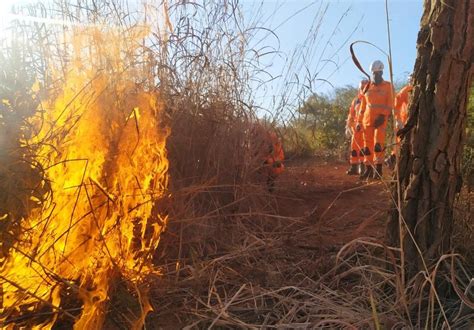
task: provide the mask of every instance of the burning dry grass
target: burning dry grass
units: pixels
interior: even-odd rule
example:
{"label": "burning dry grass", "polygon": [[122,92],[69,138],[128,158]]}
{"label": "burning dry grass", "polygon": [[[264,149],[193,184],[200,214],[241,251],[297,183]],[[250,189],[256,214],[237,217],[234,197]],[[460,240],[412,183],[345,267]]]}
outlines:
{"label": "burning dry grass", "polygon": [[[32,128],[34,135],[12,137],[18,146],[8,146],[6,150],[19,152],[22,164],[32,172],[38,167],[44,170],[36,181],[23,177],[31,186],[28,191],[20,191],[29,203],[36,202],[36,210],[26,206],[21,214],[6,198],[3,216],[8,225],[4,234],[9,235],[12,242],[2,246],[4,252],[2,260],[2,324],[50,327],[72,322],[79,328],[101,328],[106,318],[108,302],[116,289],[124,287],[135,296],[134,313],[128,313],[128,326],[140,327],[149,308],[146,288],[142,286],[147,275],[152,272],[151,259],[167,220],[167,216],[158,211],[152,212],[155,200],[161,199],[167,186],[167,162],[165,146],[168,131],[162,121],[164,106],[159,93],[151,88],[153,81],[145,81],[147,65],[143,65],[144,53],[139,43],[148,33],[143,26],[116,31],[105,31],[96,27],[75,27],[58,36],[62,43],[57,45],[63,62],[56,62],[45,53],[47,78],[36,77],[38,87],[26,92],[35,95],[44,91],[42,102],[21,104],[15,94],[4,95],[4,107],[16,110],[26,106],[32,114],[21,117],[18,132],[24,132],[24,127]],[[23,186],[16,186],[7,191],[7,197],[15,194]],[[12,49],[22,52],[26,49],[13,40]],[[23,151],[33,149],[32,161],[23,155]],[[6,158],[7,165],[19,167]],[[48,192],[36,196],[31,191]],[[11,127],[12,119],[5,124]]]}
{"label": "burning dry grass", "polygon": [[[22,41],[10,40],[10,47],[5,54],[5,65],[13,69],[13,82],[19,81],[18,73],[25,65],[27,73],[36,83],[14,91],[3,80],[3,122],[15,135],[2,137],[9,157],[4,157],[3,188],[7,189],[2,205],[4,225],[2,251],[2,325],[58,327],[73,323],[76,328],[99,328],[108,324],[121,324],[125,327],[140,327],[150,307],[147,296],[146,277],[153,272],[158,276],[159,268],[152,269],[150,262],[166,224],[165,210],[177,219],[194,223],[235,213],[236,207],[242,216],[251,207],[259,209],[262,204],[241,187],[249,186],[261,166],[260,154],[249,142],[252,112],[241,108],[240,90],[232,87],[242,69],[235,67],[227,71],[221,66],[243,62],[244,53],[224,34],[214,41],[207,30],[195,32],[178,25],[175,40],[170,42],[158,23],[158,32],[150,37],[151,22],[147,22],[148,16],[124,25],[125,8],[94,3],[77,7],[62,3],[59,13],[73,21],[70,29],[49,29],[46,25],[17,28]],[[169,132],[166,125],[176,132],[170,138],[170,155],[175,165],[171,172],[175,177],[171,198],[166,199],[168,161],[166,157],[165,143]],[[221,16],[206,18],[232,20],[231,10],[214,3]],[[195,238],[203,240],[217,231],[193,227],[205,234]],[[33,66],[34,55],[39,55],[44,67]],[[26,93],[28,104],[19,102],[18,92]],[[102,19],[112,14],[113,18],[106,27]],[[8,168],[16,168],[10,185]],[[33,175],[26,175],[18,163],[30,171]],[[160,7],[168,18],[166,2]],[[34,132],[26,137],[26,128],[31,128]],[[52,44],[44,45],[45,39],[53,39]],[[206,8],[201,13],[211,13],[213,8]],[[16,67],[12,60],[23,59]],[[242,200],[251,201],[244,209]],[[22,179],[28,186],[18,184]]]}

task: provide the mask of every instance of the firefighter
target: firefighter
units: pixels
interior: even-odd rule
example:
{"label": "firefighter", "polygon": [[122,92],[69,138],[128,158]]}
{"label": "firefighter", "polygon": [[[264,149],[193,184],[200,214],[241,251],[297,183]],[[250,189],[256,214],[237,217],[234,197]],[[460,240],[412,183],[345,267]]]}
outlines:
{"label": "firefighter", "polygon": [[269,132],[267,137],[268,149],[268,153],[264,162],[267,172],[267,183],[268,189],[271,193],[274,190],[275,180],[284,170],[284,163],[283,165],[284,157],[284,153],[281,141],[278,137],[275,132]]}
{"label": "firefighter", "polygon": [[364,171],[363,154],[362,150],[364,146],[363,139],[362,125],[357,126],[358,120],[361,116],[361,101],[363,97],[363,91],[367,84],[368,84],[368,80],[365,79],[360,82],[359,87],[358,94],[353,100],[350,107],[345,130],[347,138],[351,138],[350,168],[346,172],[347,175],[361,175]]}
{"label": "firefighter", "polygon": [[364,93],[361,104],[361,109],[363,113],[361,120],[359,120],[358,127],[363,126],[364,147],[363,151],[364,155],[365,171],[359,178],[363,179],[371,178],[380,179],[382,175],[382,167],[384,160],[384,144],[388,119],[392,111],[393,99],[393,88],[390,82],[384,81],[383,76],[384,64],[380,61],[376,59],[370,66],[372,77],[368,87]]}
{"label": "firefighter", "polygon": [[[394,103],[394,112],[396,120],[395,125],[395,130],[397,131],[403,128],[407,122],[408,116],[408,106],[413,86],[409,83],[400,90],[400,92],[396,95]],[[397,137],[397,143],[394,147],[391,154],[385,161],[388,167],[393,170],[396,162],[396,156],[400,142],[400,137]]]}

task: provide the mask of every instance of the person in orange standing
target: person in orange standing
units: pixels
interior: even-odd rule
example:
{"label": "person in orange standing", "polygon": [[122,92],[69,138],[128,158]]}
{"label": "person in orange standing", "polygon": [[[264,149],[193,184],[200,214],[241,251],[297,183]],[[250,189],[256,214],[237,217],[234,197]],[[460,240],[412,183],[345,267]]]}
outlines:
{"label": "person in orange standing", "polygon": [[264,163],[267,168],[268,173],[267,182],[268,189],[271,193],[274,189],[275,180],[284,170],[284,153],[282,143],[275,132],[268,132],[268,153]]}
{"label": "person in orange standing", "polygon": [[269,191],[272,192],[274,189],[276,179],[280,174],[284,172],[284,155],[283,146],[281,141],[274,130],[261,123],[257,122],[251,125],[249,146],[258,167],[256,167],[256,172],[258,179],[265,182]]}
{"label": "person in orange standing", "polygon": [[364,171],[363,154],[362,150],[364,146],[363,138],[363,134],[361,125],[357,126],[358,120],[361,116],[361,101],[363,97],[363,91],[367,84],[369,80],[365,79],[360,82],[359,87],[358,94],[353,100],[350,107],[345,129],[346,137],[351,138],[350,167],[346,172],[347,175],[361,175]]}
{"label": "person in orange standing", "polygon": [[[403,128],[407,122],[408,116],[408,107],[411,94],[413,87],[409,82],[407,85],[403,87],[395,97],[394,106],[394,112],[396,120],[395,126],[395,130],[397,131]],[[393,170],[396,162],[396,155],[398,151],[399,145],[401,140],[397,136],[397,143],[394,147],[391,154],[385,161],[388,167]]]}
{"label": "person in orange standing", "polygon": [[364,93],[361,105],[361,109],[363,113],[362,118],[357,125],[363,125],[364,147],[363,151],[364,155],[365,171],[359,178],[363,179],[371,178],[380,179],[382,175],[382,167],[384,160],[384,146],[388,119],[392,111],[393,103],[393,88],[390,82],[384,81],[383,76],[384,65],[381,61],[377,60],[371,63],[370,69],[372,77],[368,87]]}

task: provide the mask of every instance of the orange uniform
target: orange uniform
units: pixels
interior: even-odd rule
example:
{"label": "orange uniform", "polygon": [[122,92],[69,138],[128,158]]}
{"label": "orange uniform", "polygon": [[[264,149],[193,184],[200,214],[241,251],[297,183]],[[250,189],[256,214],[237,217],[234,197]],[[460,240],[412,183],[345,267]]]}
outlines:
{"label": "orange uniform", "polygon": [[364,146],[362,129],[357,130],[356,128],[358,120],[361,116],[361,106],[363,95],[359,93],[353,100],[349,109],[349,112],[347,120],[347,126],[352,130],[351,145],[350,164],[360,164],[363,160],[363,148]]}
{"label": "orange uniform", "polygon": [[408,117],[408,105],[411,91],[413,90],[413,86],[407,85],[406,86],[402,88],[395,98],[395,105],[394,103],[395,115],[396,119],[400,121],[403,125],[405,125]]}
{"label": "orange uniform", "polygon": [[271,192],[274,190],[275,183],[275,179],[284,171],[284,163],[283,165],[284,157],[284,153],[281,141],[274,132],[270,132],[267,136],[268,150],[264,163],[264,168],[266,169],[267,177],[267,183],[268,191]]}
{"label": "orange uniform", "polygon": [[269,167],[271,176],[275,177],[282,173],[284,169],[284,163],[283,165],[284,157],[284,153],[281,141],[280,141],[275,133],[271,132],[269,135],[269,143],[271,144],[270,151],[264,163]]}
{"label": "orange uniform", "polygon": [[[408,107],[411,91],[413,90],[413,86],[407,85],[401,89],[395,98],[394,105],[394,111],[395,117],[397,121],[397,125],[396,130],[400,129],[406,124],[408,117]],[[396,155],[400,142],[400,137],[397,137],[397,143],[393,149],[391,154]]]}
{"label": "orange uniform", "polygon": [[393,104],[393,88],[390,82],[383,81],[378,84],[371,83],[364,95],[361,106],[362,118],[359,118],[359,122],[363,124],[364,148],[364,163],[370,165],[376,164],[377,165],[383,164],[384,158],[384,146],[387,122],[392,110]]}

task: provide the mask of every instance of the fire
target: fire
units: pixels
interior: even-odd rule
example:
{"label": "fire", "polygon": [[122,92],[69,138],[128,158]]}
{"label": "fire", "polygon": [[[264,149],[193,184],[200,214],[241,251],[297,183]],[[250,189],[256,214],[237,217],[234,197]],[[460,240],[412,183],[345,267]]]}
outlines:
{"label": "fire", "polygon": [[[111,290],[118,279],[125,279],[136,287],[141,313],[137,316],[135,326],[140,327],[150,307],[142,284],[146,276],[154,271],[151,259],[167,221],[166,215],[159,213],[153,205],[166,194],[168,161],[166,155],[167,128],[160,122],[164,106],[159,94],[143,81],[149,74],[143,60],[143,49],[139,45],[147,33],[146,29],[132,29],[125,33],[100,31],[96,29],[76,29],[67,39],[72,55],[63,75],[57,67],[53,74],[59,79],[49,98],[42,103],[43,118],[32,123],[38,127],[39,135],[27,143],[39,145],[38,159],[46,170],[46,179],[52,192],[45,206],[22,221],[22,235],[1,267],[3,298],[0,313],[0,323],[9,323],[13,316],[47,307],[53,316],[44,320],[39,326],[50,328],[63,313],[74,319],[76,329],[98,329],[103,325]],[[73,314],[63,309],[64,300],[71,296],[81,299],[82,310]]]}

